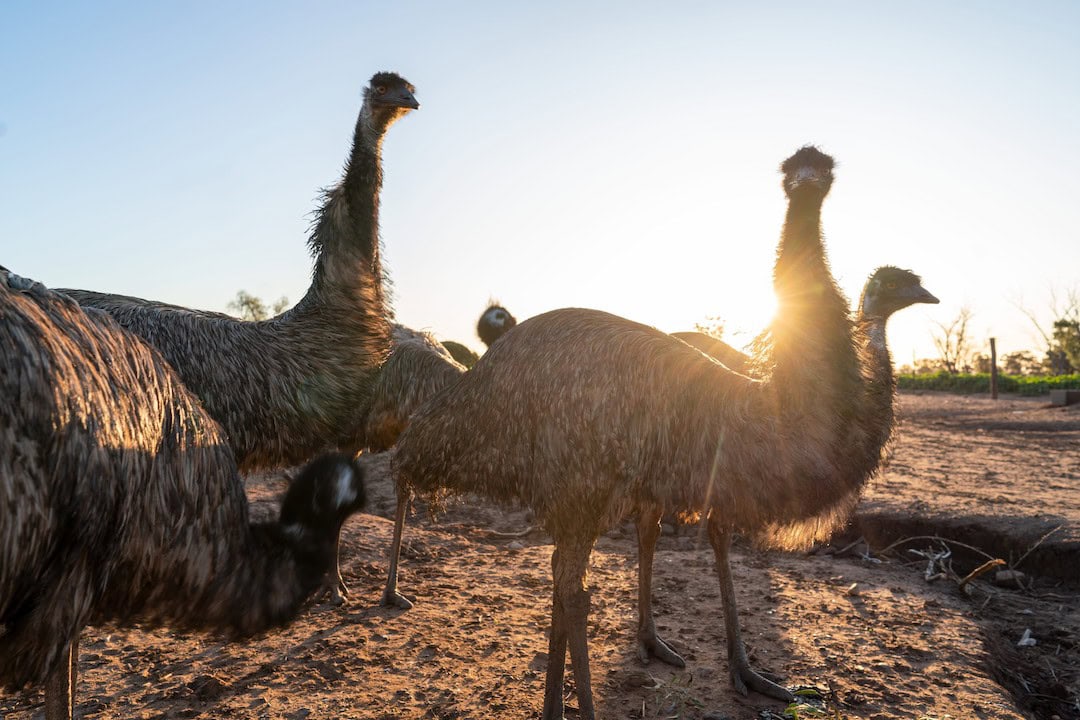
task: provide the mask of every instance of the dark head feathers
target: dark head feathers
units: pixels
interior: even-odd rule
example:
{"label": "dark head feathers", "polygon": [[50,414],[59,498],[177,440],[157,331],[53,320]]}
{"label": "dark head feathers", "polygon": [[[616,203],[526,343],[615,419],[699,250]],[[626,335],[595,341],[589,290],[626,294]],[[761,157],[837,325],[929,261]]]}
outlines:
{"label": "dark head feathers", "polygon": [[810,168],[818,170],[832,170],[836,164],[832,157],[824,153],[814,145],[806,145],[801,148],[783,162],[780,167],[781,173],[788,174],[801,168]]}
{"label": "dark head feathers", "polygon": [[364,487],[363,470],[346,455],[339,453],[326,453],[309,462],[291,483],[282,502],[280,520],[282,525],[299,524],[306,527],[317,528],[325,526],[328,518],[342,519],[363,507],[366,499]]}
{"label": "dark head feathers", "polygon": [[939,300],[922,286],[921,277],[908,270],[886,265],[876,269],[867,280],[860,305],[864,317],[887,317],[898,310],[916,303],[938,304]]}
{"label": "dark head feathers", "polygon": [[365,98],[378,105],[410,109],[419,109],[419,104],[414,95],[416,89],[413,85],[396,73],[390,72],[380,72],[373,75],[364,93]]}

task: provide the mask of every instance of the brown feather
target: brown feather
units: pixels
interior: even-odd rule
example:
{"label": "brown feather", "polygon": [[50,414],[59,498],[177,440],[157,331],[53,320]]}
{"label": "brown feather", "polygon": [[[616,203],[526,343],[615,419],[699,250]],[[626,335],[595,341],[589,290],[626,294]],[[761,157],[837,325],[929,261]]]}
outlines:
{"label": "brown feather", "polygon": [[[67,297],[5,272],[0,273],[0,408],[0,684],[11,689],[42,680],[85,624],[137,622],[245,636],[285,623],[295,615],[334,561],[333,548],[342,520],[364,500],[359,472],[343,457],[318,460],[293,483],[279,523],[250,524],[242,480],[223,431],[158,352],[98,310],[84,310]],[[336,482],[342,471],[354,478],[346,488]],[[312,517],[308,509],[315,498],[322,513]]]}

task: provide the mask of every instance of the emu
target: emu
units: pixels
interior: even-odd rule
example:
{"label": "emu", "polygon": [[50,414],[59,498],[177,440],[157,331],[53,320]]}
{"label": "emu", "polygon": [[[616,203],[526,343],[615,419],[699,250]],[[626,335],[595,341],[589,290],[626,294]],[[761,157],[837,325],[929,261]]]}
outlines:
{"label": "emu", "polygon": [[864,386],[849,306],[829,271],[821,230],[821,206],[832,184],[833,158],[807,146],[781,164],[788,207],[773,272],[779,312],[755,352],[761,380],[735,373],[681,341],[655,329],[607,313],[582,309],[559,309],[526,320],[489,349],[472,370],[418,411],[398,442],[394,470],[419,490],[445,488],[523,503],[533,509],[554,539],[552,619],[543,718],[561,717],[563,678],[568,647],[572,659],[582,718],[595,717],[586,636],[590,597],[586,577],[590,551],[602,531],[622,518],[667,509],[681,514],[706,513],[720,585],[732,681],[741,692],[751,689],[788,701],[792,693],[752,670],[741,642],[728,556],[731,534],[738,531],[797,542],[826,531],[846,515],[871,471],[847,460],[844,450],[866,434],[858,413]]}
{"label": "emu", "polygon": [[251,523],[242,480],[223,429],[206,411],[160,354],[101,311],[82,309],[70,298],[7,272],[0,272],[0,429],[0,587],[0,685],[10,690],[45,682],[47,720],[70,719],[73,710],[79,634],[86,624],[133,622],[246,637],[283,624],[294,618],[333,565],[338,534],[345,519],[364,505],[363,473],[346,455],[330,454],[313,459],[288,487],[277,522]]}
{"label": "emu", "polygon": [[275,318],[253,322],[131,297],[80,290],[60,290],[86,307],[97,307],[111,314],[120,324],[158,349],[226,432],[242,471],[301,463],[325,448],[358,449],[362,444],[363,418],[358,411],[368,400],[379,369],[391,349],[391,329],[381,267],[378,219],[382,178],[381,147],[387,129],[417,106],[412,85],[394,73],[376,73],[366,88],[343,180],[327,192],[307,243],[316,258],[311,286],[297,305]]}

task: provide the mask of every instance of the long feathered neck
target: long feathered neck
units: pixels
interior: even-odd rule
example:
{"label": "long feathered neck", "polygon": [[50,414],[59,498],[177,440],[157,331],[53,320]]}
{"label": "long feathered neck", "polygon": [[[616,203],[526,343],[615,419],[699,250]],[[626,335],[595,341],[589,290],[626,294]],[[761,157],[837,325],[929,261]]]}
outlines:
{"label": "long feathered neck", "polygon": [[[301,604],[320,587],[326,572],[332,567],[334,555],[332,540],[316,536],[312,537],[278,523],[254,524],[251,529],[253,544],[257,551],[254,558],[238,569],[226,581],[227,587],[246,597],[241,603],[234,597],[229,600],[230,627],[239,634],[247,635],[280,625],[295,617]],[[225,592],[219,600],[227,598],[235,592]]]}
{"label": "long feathered neck", "polygon": [[859,348],[859,358],[864,382],[865,404],[861,414],[866,432],[867,451],[872,460],[878,460],[892,432],[894,421],[894,402],[896,386],[890,353],[886,340],[886,330],[887,316],[859,314],[856,331]]}
{"label": "long feathered neck", "polygon": [[[219,538],[217,546],[203,549],[213,561],[205,566],[193,566],[190,555],[172,558],[174,585],[170,586],[165,581],[169,596],[146,603],[146,611],[137,615],[137,619],[163,623],[176,628],[222,632],[231,636],[249,636],[286,623],[297,615],[302,604],[321,586],[323,576],[333,565],[334,547],[331,536],[273,522],[253,524],[230,542],[226,537]],[[213,574],[209,581],[200,580],[200,574],[206,572]]]}
{"label": "long feathered neck", "polygon": [[836,401],[852,390],[850,380],[858,375],[847,302],[833,280],[825,255],[821,227],[821,209],[824,196],[805,193],[793,196],[789,202],[774,270],[774,287],[778,303],[776,315],[767,335],[768,341],[762,352],[766,373],[780,402],[780,411],[790,411],[798,416],[819,406],[823,396],[831,401],[822,410],[832,412],[836,410]]}
{"label": "long feathered neck", "polygon": [[354,306],[358,302],[384,302],[384,296],[379,234],[379,200],[383,182],[381,147],[389,123],[379,122],[372,110],[371,101],[365,100],[355,127],[352,147],[341,183],[326,192],[308,243],[315,258],[312,287],[299,305],[317,302],[322,305],[344,303]]}

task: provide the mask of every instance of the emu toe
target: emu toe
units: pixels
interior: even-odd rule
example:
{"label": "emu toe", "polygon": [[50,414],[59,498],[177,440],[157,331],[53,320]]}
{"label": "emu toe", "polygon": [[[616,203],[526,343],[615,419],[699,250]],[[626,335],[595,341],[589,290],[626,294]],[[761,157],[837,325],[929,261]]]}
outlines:
{"label": "emu toe", "polygon": [[383,594],[380,600],[380,605],[384,607],[396,607],[405,610],[413,608],[413,603],[403,595],[394,590],[387,589]]}
{"label": "emu toe", "polygon": [[652,636],[638,637],[638,654],[643,664],[647,664],[654,658],[669,665],[681,668],[685,667],[685,660],[659,637],[654,634]]}
{"label": "emu toe", "polygon": [[740,694],[746,696],[749,689],[761,694],[790,704],[795,698],[793,694],[785,688],[759,674],[747,665],[737,662],[732,664],[731,673],[733,685]]}

